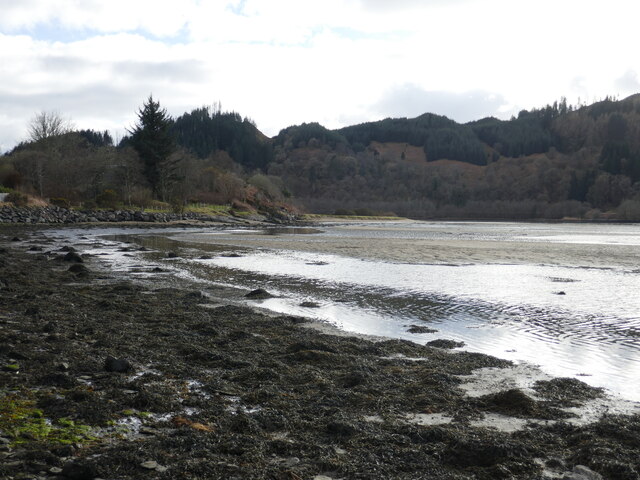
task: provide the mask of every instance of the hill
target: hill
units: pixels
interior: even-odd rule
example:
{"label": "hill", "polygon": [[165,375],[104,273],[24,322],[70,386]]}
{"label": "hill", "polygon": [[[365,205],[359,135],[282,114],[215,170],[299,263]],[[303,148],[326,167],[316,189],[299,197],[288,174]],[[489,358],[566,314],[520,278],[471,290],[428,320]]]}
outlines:
{"label": "hill", "polygon": [[571,106],[565,100],[530,111],[523,111],[508,121],[490,117],[462,125],[444,116],[426,113],[415,118],[392,118],[331,130],[313,122],[286,128],[273,138],[266,138],[251,120],[235,112],[222,112],[220,107],[200,107],[175,118],[166,118],[167,128],[175,148],[156,168],[158,177],[149,179],[147,168],[128,137],[115,147],[109,134],[85,130],[22,144],[0,159],[0,185],[47,198],[62,197],[73,204],[97,202],[108,189],[110,198],[129,204],[145,205],[159,199],[179,206],[188,202],[268,205],[291,201],[304,210],[319,213],[388,213],[418,218],[494,218],[515,219],[575,217],[640,220],[640,94],[619,101],[609,98],[591,105]]}
{"label": "hill", "polygon": [[506,121],[490,118],[461,125],[443,116],[427,114],[412,119],[402,118],[366,123],[330,131],[317,124],[305,124],[284,129],[274,140],[274,158],[268,167],[269,174],[281,177],[301,204],[312,211],[327,213],[366,210],[417,217],[522,218],[602,217],[616,214],[622,219],[640,218],[640,94],[618,101],[608,98],[592,105],[575,108],[563,101],[532,111],[521,111],[517,118]]}

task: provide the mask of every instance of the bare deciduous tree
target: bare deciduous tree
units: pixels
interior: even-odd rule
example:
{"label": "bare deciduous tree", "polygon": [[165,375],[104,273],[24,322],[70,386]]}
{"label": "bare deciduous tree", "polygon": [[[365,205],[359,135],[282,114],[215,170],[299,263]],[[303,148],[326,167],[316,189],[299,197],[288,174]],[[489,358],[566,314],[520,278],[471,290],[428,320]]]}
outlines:
{"label": "bare deciduous tree", "polygon": [[62,117],[58,112],[52,111],[42,111],[35,114],[28,124],[29,139],[34,142],[53,137],[62,135],[71,131],[73,127],[71,121]]}

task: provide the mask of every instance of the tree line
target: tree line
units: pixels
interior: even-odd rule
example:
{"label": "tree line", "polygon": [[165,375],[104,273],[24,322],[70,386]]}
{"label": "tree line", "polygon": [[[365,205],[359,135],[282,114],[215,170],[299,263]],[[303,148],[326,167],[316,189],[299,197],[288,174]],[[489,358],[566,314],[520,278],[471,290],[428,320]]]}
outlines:
{"label": "tree line", "polygon": [[223,112],[220,105],[200,107],[173,119],[151,95],[137,111],[137,123],[116,146],[109,133],[77,129],[58,115],[43,112],[35,116],[29,126],[29,138],[0,159],[0,185],[49,198],[63,198],[74,204],[117,202],[140,205],[164,202],[179,206],[189,202],[208,203],[294,202],[303,209],[328,213],[336,211],[380,211],[416,217],[555,218],[566,216],[596,216],[613,211],[624,212],[625,219],[640,214],[640,95],[620,101],[611,98],[589,105],[569,106],[565,99],[539,109],[523,111],[509,121],[487,118],[461,125],[441,115],[425,114],[415,118],[391,118],[330,131],[316,122],[287,127],[271,140],[262,134],[251,120],[235,112]]}

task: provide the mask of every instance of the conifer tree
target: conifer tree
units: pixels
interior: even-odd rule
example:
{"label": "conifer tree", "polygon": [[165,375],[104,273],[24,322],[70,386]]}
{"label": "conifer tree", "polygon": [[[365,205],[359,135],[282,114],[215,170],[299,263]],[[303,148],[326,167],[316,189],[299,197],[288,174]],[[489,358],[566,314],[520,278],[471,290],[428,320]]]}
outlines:
{"label": "conifer tree", "polygon": [[150,95],[138,112],[138,123],[132,131],[131,143],[144,163],[144,173],[156,196],[164,197],[165,193],[160,185],[166,185],[174,170],[170,164],[170,156],[175,150],[175,142],[170,130],[172,121],[165,109],[161,108],[159,103]]}

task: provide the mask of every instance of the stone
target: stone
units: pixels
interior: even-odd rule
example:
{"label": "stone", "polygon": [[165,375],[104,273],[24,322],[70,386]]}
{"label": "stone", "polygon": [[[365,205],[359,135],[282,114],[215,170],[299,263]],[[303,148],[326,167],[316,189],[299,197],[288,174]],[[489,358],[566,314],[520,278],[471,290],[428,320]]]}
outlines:
{"label": "stone", "polygon": [[593,471],[587,467],[582,465],[578,465],[573,468],[572,472],[566,474],[561,478],[564,480],[603,480],[602,476],[596,472]]}
{"label": "stone", "polygon": [[75,252],[69,252],[63,257],[63,261],[68,262],[79,263],[83,263],[83,259]]}
{"label": "stone", "polygon": [[437,339],[426,343],[427,346],[445,349],[451,349],[463,347],[465,345],[464,342],[458,342],[453,340],[445,339]]}
{"label": "stone", "polygon": [[104,367],[106,371],[111,372],[122,373],[130,372],[133,368],[131,364],[128,360],[124,359],[118,359],[112,356],[108,356],[105,361]]}
{"label": "stone", "polygon": [[152,460],[147,460],[149,461],[142,462],[140,465],[142,468],[150,470],[157,470],[160,466],[157,462]]}
{"label": "stone", "polygon": [[257,289],[253,290],[245,295],[246,298],[253,299],[264,299],[271,298],[274,296],[265,290],[261,288]]}
{"label": "stone", "polygon": [[310,301],[305,301],[300,304],[301,307],[310,308],[319,308],[320,306],[321,305],[316,302]]}
{"label": "stone", "polygon": [[417,334],[421,334],[436,333],[438,330],[424,326],[414,325],[410,325],[408,329],[407,328],[407,332]]}
{"label": "stone", "polygon": [[285,459],[282,463],[283,466],[289,468],[290,468],[300,463],[300,459],[296,457],[290,457],[292,458]]}
{"label": "stone", "polygon": [[75,274],[80,275],[89,273],[89,270],[84,265],[79,263],[75,263],[69,267],[68,271]]}

